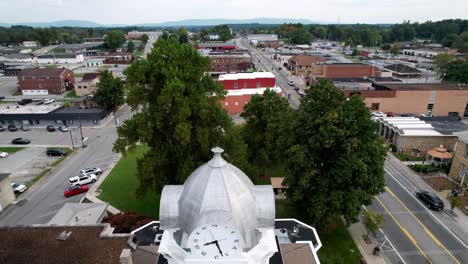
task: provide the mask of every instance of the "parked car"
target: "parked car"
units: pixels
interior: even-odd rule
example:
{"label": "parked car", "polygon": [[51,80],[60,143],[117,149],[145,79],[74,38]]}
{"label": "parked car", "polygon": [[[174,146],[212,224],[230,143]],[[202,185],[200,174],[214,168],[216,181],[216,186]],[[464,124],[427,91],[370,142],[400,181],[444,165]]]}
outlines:
{"label": "parked car", "polygon": [[387,112],[384,114],[388,117],[395,117],[396,115],[392,112]]}
{"label": "parked car", "polygon": [[64,156],[68,153],[67,152],[61,149],[55,148],[52,148],[48,149],[46,153],[48,157],[49,156]]}
{"label": "parked car", "polygon": [[15,194],[22,193],[27,190],[27,186],[23,184],[18,184],[14,182],[13,183],[12,181],[11,186]]}
{"label": "parked car", "polygon": [[31,141],[27,139],[23,138],[17,138],[13,139],[11,143],[14,144],[20,144],[22,145],[31,143]]}
{"label": "parked car", "polygon": [[88,99],[92,99],[93,98],[93,94],[89,94],[84,96],[86,97],[84,98]]}
{"label": "parked car", "polygon": [[41,100],[37,102],[36,105],[41,105],[45,103],[43,102],[45,101]]}
{"label": "parked car", "polygon": [[49,125],[48,127],[47,125],[47,131],[50,132],[55,132],[56,130],[54,126],[53,125]]}
{"label": "parked car", "polygon": [[87,168],[80,171],[81,174],[94,174],[98,175],[102,174],[102,172],[101,168],[97,168],[98,167],[94,168]]}
{"label": "parked car", "polygon": [[302,91],[299,90],[298,93],[301,97],[303,97],[307,95],[306,92]]}
{"label": "parked car", "polygon": [[434,194],[430,192],[425,191],[421,191],[416,193],[416,197],[424,203],[429,208],[435,210],[443,210],[444,208],[444,204],[442,200]]}
{"label": "parked car", "polygon": [[70,186],[79,185],[85,185],[91,183],[93,183],[97,181],[97,176],[94,174],[82,174],[78,176],[70,177],[69,180]]}
{"label": "parked car", "polygon": [[1,124],[0,126],[0,132],[6,131],[5,130],[5,129]]}
{"label": "parked car", "polygon": [[45,99],[44,102],[44,104],[50,104],[56,101],[54,100],[56,99]]}
{"label": "parked car", "polygon": [[21,130],[24,131],[30,131],[30,127],[28,126],[21,126]]}
{"label": "parked car", "polygon": [[381,112],[372,112],[372,117],[386,117],[387,115],[385,113]]}
{"label": "parked car", "polygon": [[60,126],[58,129],[59,131],[64,132],[68,132],[69,131],[69,127],[67,126],[62,126],[64,127]]}
{"label": "parked car", "polygon": [[293,89],[297,92],[300,91],[300,88],[295,86]]}
{"label": "parked car", "polygon": [[289,80],[288,83],[288,85],[293,86],[294,86],[294,82],[291,80]]}
{"label": "parked car", "polygon": [[12,132],[16,131],[19,129],[15,126],[17,125],[9,125],[8,128],[9,131]]}
{"label": "parked car", "polygon": [[0,152],[0,158],[4,158],[8,157],[9,154],[6,152]]}
{"label": "parked car", "polygon": [[277,70],[282,70],[282,67],[278,67]]}
{"label": "parked car", "polygon": [[34,101],[31,99],[23,99],[17,102],[19,103],[17,104],[22,105],[26,105],[31,103]]}
{"label": "parked car", "polygon": [[71,186],[67,189],[64,192],[64,196],[67,197],[68,197],[80,194],[88,191],[88,187],[85,185],[74,185],[76,186]]}

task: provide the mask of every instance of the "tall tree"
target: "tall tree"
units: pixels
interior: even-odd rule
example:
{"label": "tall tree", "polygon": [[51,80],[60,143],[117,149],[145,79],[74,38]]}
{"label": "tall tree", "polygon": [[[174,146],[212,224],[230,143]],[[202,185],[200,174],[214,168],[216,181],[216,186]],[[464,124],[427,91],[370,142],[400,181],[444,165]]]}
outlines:
{"label": "tall tree", "polygon": [[266,90],[263,95],[253,95],[250,102],[245,105],[244,110],[241,116],[247,120],[243,130],[243,137],[248,147],[248,159],[258,166],[264,168],[282,159],[286,149],[287,131],[291,126],[291,122],[293,119],[294,112],[290,107],[286,98],[279,96],[274,90]]}
{"label": "tall tree", "polygon": [[130,40],[127,44],[128,53],[129,52],[133,52],[135,49],[135,44],[134,42]]}
{"label": "tall tree", "polygon": [[104,42],[107,47],[112,50],[116,50],[116,49],[121,47],[125,42],[126,41],[125,36],[123,32],[119,30],[113,30],[109,32],[108,32],[105,37]]}
{"label": "tall tree", "polygon": [[225,93],[222,87],[204,73],[210,70],[210,63],[208,59],[202,56],[189,44],[181,44],[174,38],[165,39],[160,38],[146,59],[135,62],[125,70],[126,77],[127,101],[133,110],[138,110],[131,119],[125,121],[118,129],[118,138],[114,146],[114,150],[125,154],[128,148],[140,143],[148,145],[150,149],[138,162],[138,171],[137,175],[139,182],[138,194],[142,194],[151,189],[161,190],[165,184],[181,184],[194,169],[211,158],[210,148],[216,145],[223,145],[225,136],[232,125],[232,121],[218,101],[223,99]]}
{"label": "tall tree", "polygon": [[468,84],[468,61],[455,60],[455,61],[450,62],[447,66],[446,75],[445,73],[444,80],[446,81],[458,83]]}
{"label": "tall tree", "polygon": [[148,42],[149,38],[150,37],[146,34],[143,34],[141,37],[141,41],[146,44]]}
{"label": "tall tree", "polygon": [[232,39],[233,37],[231,30],[228,25],[217,25],[219,26],[215,26],[212,30],[213,33],[217,33],[222,41],[226,41]]}
{"label": "tall tree", "polygon": [[439,78],[442,79],[444,78],[447,73],[447,69],[448,65],[452,60],[453,62],[453,57],[451,54],[447,53],[439,53],[434,59],[434,64]]}
{"label": "tall tree", "polygon": [[384,183],[383,168],[386,152],[382,141],[377,132],[377,124],[371,120],[371,114],[361,98],[355,95],[347,99],[342,92],[334,86],[332,82],[322,80],[303,98],[294,124],[293,143],[288,152],[288,162],[291,174],[287,179],[288,188],[287,196],[303,217],[319,227],[323,227],[330,218],[343,216],[348,223],[356,221],[362,204],[369,204],[374,196],[383,191]]}
{"label": "tall tree", "polygon": [[401,46],[398,44],[393,44],[390,49],[390,53],[394,55],[394,56],[398,56],[399,55]]}
{"label": "tall tree", "polygon": [[181,43],[188,43],[189,41],[188,31],[184,28],[179,28],[177,31],[177,38],[180,44]]}
{"label": "tall tree", "polygon": [[310,44],[311,40],[311,34],[303,25],[292,32],[291,37],[291,43],[296,44]]}
{"label": "tall tree", "polygon": [[101,71],[100,73],[101,77],[99,82],[97,86],[96,92],[93,98],[97,104],[105,108],[110,110],[114,110],[125,102],[124,95],[124,86],[122,80],[113,76],[112,72],[108,71]]}

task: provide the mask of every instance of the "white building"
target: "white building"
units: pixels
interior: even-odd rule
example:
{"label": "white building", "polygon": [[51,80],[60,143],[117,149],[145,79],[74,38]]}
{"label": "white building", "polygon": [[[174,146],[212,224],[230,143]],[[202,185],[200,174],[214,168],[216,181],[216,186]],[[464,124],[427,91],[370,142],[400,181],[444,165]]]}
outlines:
{"label": "white building", "polygon": [[32,47],[30,48],[34,47],[37,47],[38,45],[36,41],[24,41],[23,44],[24,47]]}
{"label": "white building", "polygon": [[207,34],[207,39],[210,40],[220,40],[220,36],[217,34],[209,34],[208,36]]}
{"label": "white building", "polygon": [[1,56],[0,57],[0,61],[5,62],[14,62],[29,63],[33,63],[37,62],[36,58],[29,54],[16,53],[14,54],[5,54]]}
{"label": "white building", "polygon": [[[156,229],[155,222],[151,223],[153,231],[159,229],[164,230],[159,244],[158,253],[164,256],[168,264],[270,264],[273,257],[279,263],[285,264],[302,263],[320,263],[316,254],[321,245],[315,229],[294,219],[281,219],[275,220],[275,202],[274,193],[271,185],[254,185],[250,179],[241,170],[225,161],[221,155],[222,149],[218,147],[212,149],[214,156],[209,162],[201,166],[192,173],[183,185],[165,185],[161,195],[159,225]],[[136,237],[130,240],[136,245],[140,244]],[[309,238],[301,237],[301,235],[309,232]],[[300,233],[299,230],[308,230]]]}
{"label": "white building", "polygon": [[104,59],[86,59],[85,62],[85,66],[88,67],[102,67],[104,64]]}
{"label": "white building", "polygon": [[84,58],[83,54],[48,54],[44,55],[39,55],[37,58],[38,63],[43,64],[73,64],[80,63],[84,62]]}

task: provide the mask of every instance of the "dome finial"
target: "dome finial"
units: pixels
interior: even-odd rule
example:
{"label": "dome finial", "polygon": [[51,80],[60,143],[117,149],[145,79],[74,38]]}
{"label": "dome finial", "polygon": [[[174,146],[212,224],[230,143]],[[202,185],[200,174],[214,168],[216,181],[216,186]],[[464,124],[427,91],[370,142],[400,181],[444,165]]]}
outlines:
{"label": "dome finial", "polygon": [[225,152],[224,151],[223,149],[217,146],[211,149],[211,150],[214,154],[212,159],[208,162],[208,165],[211,167],[221,167],[225,166],[227,162],[222,158],[221,153]]}

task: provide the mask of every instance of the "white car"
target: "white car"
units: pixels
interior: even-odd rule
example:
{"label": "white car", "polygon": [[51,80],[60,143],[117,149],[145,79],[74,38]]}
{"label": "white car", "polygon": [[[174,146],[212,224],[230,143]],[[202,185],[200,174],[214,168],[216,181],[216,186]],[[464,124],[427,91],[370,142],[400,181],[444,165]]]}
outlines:
{"label": "white car", "polygon": [[12,184],[11,182],[11,186],[15,194],[22,193],[27,189],[27,186],[23,184],[18,184],[13,182]]}
{"label": "white car", "polygon": [[8,157],[9,154],[6,152],[0,152],[0,158],[4,158]]}
{"label": "white car", "polygon": [[94,168],[87,168],[80,171],[80,174],[94,174],[98,175],[102,174],[102,172],[101,168],[96,167]]}
{"label": "white car", "polygon": [[91,183],[93,183],[97,181],[97,176],[94,174],[81,174],[83,175],[76,176],[69,178],[69,182],[70,186],[81,185],[85,185]]}
{"label": "white car", "polygon": [[56,101],[54,100],[56,99],[45,99],[44,102],[44,104],[50,104]]}

